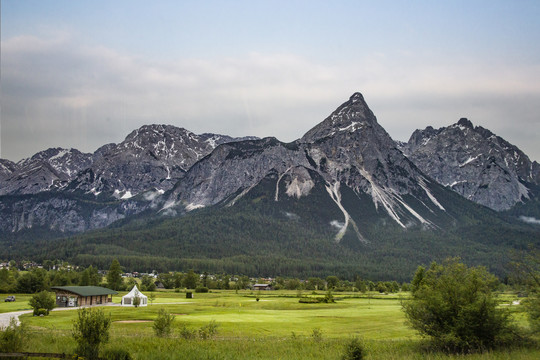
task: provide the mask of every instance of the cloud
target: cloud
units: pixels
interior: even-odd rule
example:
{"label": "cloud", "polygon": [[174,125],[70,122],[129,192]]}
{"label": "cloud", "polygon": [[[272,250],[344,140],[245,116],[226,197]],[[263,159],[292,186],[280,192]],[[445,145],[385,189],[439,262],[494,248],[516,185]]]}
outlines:
{"label": "cloud", "polygon": [[540,219],[537,219],[533,217],[521,216],[520,215],[519,219],[524,222],[531,224],[540,225]]}
{"label": "cloud", "polygon": [[67,34],[58,34],[52,38],[16,37],[2,41],[2,115],[1,156],[15,160],[51,146],[75,147],[83,151],[91,151],[108,142],[119,142],[132,130],[144,124],[166,123],[186,128],[197,133],[212,132],[238,136],[246,135],[275,136],[284,141],[292,141],[320,122],[355,91],[362,91],[381,123],[394,138],[405,140],[417,128],[448,125],[464,116],[504,137],[511,133],[510,140],[530,154],[537,148],[534,134],[540,133],[537,116],[540,112],[540,67],[534,66],[481,65],[473,62],[422,58],[421,54],[402,54],[398,57],[380,53],[366,54],[360,59],[345,59],[339,63],[323,63],[293,54],[283,54],[252,52],[241,57],[157,59],[143,58],[104,47],[83,44]]}

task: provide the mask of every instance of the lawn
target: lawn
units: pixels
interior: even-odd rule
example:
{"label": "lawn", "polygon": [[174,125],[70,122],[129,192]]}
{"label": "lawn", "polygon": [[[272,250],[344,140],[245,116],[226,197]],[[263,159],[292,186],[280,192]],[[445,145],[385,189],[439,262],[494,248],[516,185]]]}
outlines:
{"label": "lawn", "polygon": [[[147,307],[136,308],[112,306],[101,307],[112,319],[111,340],[107,347],[128,349],[136,359],[339,359],[346,342],[355,336],[364,339],[369,359],[451,359],[455,357],[439,354],[428,354],[419,349],[420,340],[416,333],[407,327],[400,303],[407,295],[389,295],[349,293],[334,293],[336,302],[328,304],[301,304],[296,291],[262,291],[257,302],[257,292],[245,291],[215,291],[204,294],[195,293],[195,299],[186,299],[185,294],[168,291],[157,291],[155,301]],[[32,334],[27,345],[29,351],[74,352],[75,344],[70,334],[77,310],[54,311],[47,317],[34,317],[30,314],[21,316],[21,320],[28,326]],[[466,359],[540,359],[540,349],[529,347],[467,356]],[[175,316],[172,337],[164,339],[155,338],[152,326],[157,313],[162,307]],[[184,339],[181,335],[181,328],[196,331],[212,321],[218,324],[218,333],[212,340]],[[525,323],[518,304],[513,310],[520,323]],[[119,304],[122,293],[112,299]],[[315,296],[306,291],[303,295]],[[321,298],[325,293],[319,292]]]}
{"label": "lawn", "polygon": [[[32,296],[28,294],[1,294],[4,295],[0,297],[0,313],[3,313],[24,310],[28,310],[32,308],[28,304],[28,302]],[[4,300],[8,295],[13,295],[17,298],[15,302],[4,302]]]}

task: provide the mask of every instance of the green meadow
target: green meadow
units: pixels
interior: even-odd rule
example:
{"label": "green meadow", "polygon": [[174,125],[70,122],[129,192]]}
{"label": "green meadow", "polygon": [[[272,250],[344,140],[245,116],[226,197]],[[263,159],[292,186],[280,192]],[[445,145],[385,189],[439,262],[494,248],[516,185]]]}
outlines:
{"label": "green meadow", "polygon": [[[346,343],[354,336],[362,339],[369,359],[540,359],[540,349],[535,345],[522,348],[505,349],[480,354],[460,355],[448,355],[426,351],[416,333],[407,327],[401,308],[401,301],[406,301],[407,295],[391,295],[351,293],[334,293],[335,303],[304,304],[299,302],[299,296],[324,296],[324,291],[317,294],[305,291],[301,294],[295,291],[267,291],[259,293],[248,291],[215,291],[208,293],[195,293],[193,299],[187,299],[184,292],[160,291],[154,293],[156,298],[150,306],[140,308],[112,306],[102,307],[105,313],[110,315],[112,321],[110,341],[103,348],[127,349],[135,359],[340,359]],[[71,336],[71,331],[77,310],[54,311],[47,317],[34,317],[30,314],[20,316],[21,321],[27,325],[31,334],[26,345],[26,351],[43,352],[73,353],[76,345]],[[172,334],[167,338],[156,338],[152,327],[153,321],[161,307],[175,316]],[[195,334],[212,321],[218,325],[217,334],[209,339],[203,340],[198,337],[184,338],[186,329]],[[510,307],[519,326],[527,326],[526,320],[519,306]],[[510,303],[515,297],[508,295],[502,299],[502,303]],[[114,297],[113,302],[119,303],[123,293]],[[0,305],[0,312],[6,312],[7,307],[4,303]],[[26,308],[21,298],[19,307]],[[20,310],[15,305],[9,304],[14,310]]]}

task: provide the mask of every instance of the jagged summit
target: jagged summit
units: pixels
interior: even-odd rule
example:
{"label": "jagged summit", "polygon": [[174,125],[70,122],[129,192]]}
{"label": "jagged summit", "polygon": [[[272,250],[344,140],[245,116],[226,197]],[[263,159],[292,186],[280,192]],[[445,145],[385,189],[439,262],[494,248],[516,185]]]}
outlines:
{"label": "jagged summit", "polygon": [[335,110],[330,116],[307,132],[300,141],[308,143],[327,137],[332,136],[340,132],[354,132],[366,126],[371,126],[377,122],[376,117],[370,109],[361,93],[356,92],[344,103]]}
{"label": "jagged summit", "polygon": [[538,184],[540,180],[538,174],[535,170],[537,166],[536,162],[532,162],[520,149],[488,130],[480,126],[474,127],[471,121],[462,117],[458,122],[447,127],[435,129],[430,126],[423,130],[416,130],[406,144],[400,144],[401,149],[418,168],[442,184],[451,188],[466,198],[499,211],[509,209],[517,203],[530,199],[531,195],[529,184]]}
{"label": "jagged summit", "polygon": [[460,119],[457,124],[457,125],[466,127],[471,129],[475,128],[474,127],[471,121],[466,118],[460,118]]}

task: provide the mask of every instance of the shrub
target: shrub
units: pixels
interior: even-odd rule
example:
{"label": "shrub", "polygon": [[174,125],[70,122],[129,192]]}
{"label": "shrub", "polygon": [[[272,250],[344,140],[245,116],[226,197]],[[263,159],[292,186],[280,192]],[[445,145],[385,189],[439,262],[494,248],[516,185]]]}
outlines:
{"label": "shrub", "polygon": [[209,291],[210,290],[206,287],[202,286],[197,286],[195,290],[196,293],[208,293]]}
{"label": "shrub", "polygon": [[314,328],[311,335],[312,339],[316,342],[320,342],[323,340],[322,331],[318,328]]}
{"label": "shrub", "polygon": [[345,346],[344,353],[342,357],[342,360],[360,360],[364,359],[365,355],[365,351],[363,343],[357,338],[353,338],[347,342]]}
{"label": "shrub", "polygon": [[193,339],[196,337],[197,333],[197,331],[193,329],[188,328],[188,326],[184,323],[183,322],[180,326],[180,336],[184,338],[185,339]]}
{"label": "shrub", "polygon": [[76,350],[77,354],[82,356],[89,360],[98,359],[99,348],[102,343],[106,343],[109,339],[109,331],[111,323],[110,317],[106,317],[101,309],[88,309],[84,308],[79,310],[78,311],[78,315],[73,325],[72,334],[78,345]]}
{"label": "shrub", "polygon": [[135,295],[135,297],[133,299],[133,305],[135,308],[139,307],[139,306],[141,303],[141,298],[139,296]]}
{"label": "shrub", "polygon": [[154,321],[153,328],[157,337],[166,337],[170,335],[171,331],[172,322],[174,321],[175,316],[166,312],[164,308],[160,309],[156,318]]}
{"label": "shrub", "polygon": [[19,325],[17,319],[11,316],[8,326],[0,329],[0,352],[17,352],[22,350],[27,335],[26,328],[23,324]]}
{"label": "shrub", "polygon": [[56,306],[55,297],[50,293],[46,291],[41,291],[41,292],[34,294],[29,301],[29,305],[34,309],[34,315],[40,315],[39,311],[42,309],[46,310],[43,315],[48,315],[50,310],[51,310]]}
{"label": "shrub", "polygon": [[216,320],[212,320],[206,325],[202,326],[199,330],[199,337],[204,340],[212,338],[218,333],[218,329],[219,325],[214,321]]}
{"label": "shrub", "polygon": [[114,349],[108,349],[104,351],[101,357],[101,359],[106,360],[131,360],[133,359],[131,355],[128,350],[122,349],[116,349],[112,348]]}
{"label": "shrub", "polygon": [[41,308],[39,309],[34,309],[33,314],[33,316],[44,316],[48,315],[49,311],[46,309]]}
{"label": "shrub", "polygon": [[436,348],[449,351],[459,351],[488,349],[510,341],[515,337],[515,329],[511,322],[507,309],[502,309],[498,307],[490,288],[495,282],[495,278],[482,267],[470,268],[463,264],[459,263],[458,259],[448,259],[442,264],[433,263],[428,270],[419,269],[415,277],[413,297],[410,301],[403,301],[402,306],[411,327],[419,331],[422,336],[428,337]]}

